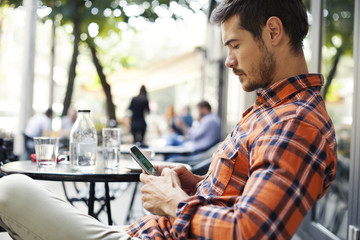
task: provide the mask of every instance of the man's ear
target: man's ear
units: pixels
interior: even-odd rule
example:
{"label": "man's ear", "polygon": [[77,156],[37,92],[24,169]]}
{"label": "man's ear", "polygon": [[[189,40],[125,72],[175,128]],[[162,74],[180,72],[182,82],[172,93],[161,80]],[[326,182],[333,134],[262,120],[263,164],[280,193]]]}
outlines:
{"label": "man's ear", "polygon": [[283,39],[284,31],[282,22],[278,17],[272,16],[267,21],[265,26],[266,32],[271,43],[274,46],[278,45],[281,41]]}

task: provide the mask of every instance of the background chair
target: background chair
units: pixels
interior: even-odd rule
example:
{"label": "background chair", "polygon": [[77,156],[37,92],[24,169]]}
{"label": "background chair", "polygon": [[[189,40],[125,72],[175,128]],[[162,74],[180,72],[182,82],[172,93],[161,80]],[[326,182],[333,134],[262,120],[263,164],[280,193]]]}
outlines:
{"label": "background chair", "polygon": [[192,167],[192,173],[196,174],[197,175],[205,175],[208,171],[210,165],[212,161],[212,157],[209,158],[204,160],[198,163],[193,166]]}
{"label": "background chair", "polygon": [[217,149],[221,143],[217,143],[208,149],[202,152],[193,154],[194,155],[182,156],[175,156],[170,158],[165,161],[169,162],[174,162],[187,164],[191,166],[192,167],[194,167],[204,161],[210,158],[211,159],[213,154]]}

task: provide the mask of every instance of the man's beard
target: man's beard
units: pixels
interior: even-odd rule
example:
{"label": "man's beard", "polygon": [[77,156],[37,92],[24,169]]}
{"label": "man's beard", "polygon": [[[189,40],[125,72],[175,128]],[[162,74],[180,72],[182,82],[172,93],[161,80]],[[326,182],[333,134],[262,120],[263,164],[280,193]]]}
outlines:
{"label": "man's beard", "polygon": [[262,52],[259,63],[252,67],[247,74],[241,69],[233,69],[234,74],[242,74],[246,77],[250,76],[253,78],[248,78],[246,82],[242,85],[244,90],[248,92],[267,87],[273,83],[273,79],[275,70],[276,62],[274,55],[268,51],[264,44],[259,43],[260,49]]}

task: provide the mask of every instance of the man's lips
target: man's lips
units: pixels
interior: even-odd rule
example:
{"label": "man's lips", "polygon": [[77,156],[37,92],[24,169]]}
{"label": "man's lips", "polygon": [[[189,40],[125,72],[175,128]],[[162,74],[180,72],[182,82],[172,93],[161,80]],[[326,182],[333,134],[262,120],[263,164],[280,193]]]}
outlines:
{"label": "man's lips", "polygon": [[241,76],[246,75],[243,71],[239,70],[233,69],[233,73],[238,76]]}
{"label": "man's lips", "polygon": [[237,77],[238,75],[239,80],[240,79],[244,76],[246,75],[243,71],[235,70],[233,70],[233,72]]}

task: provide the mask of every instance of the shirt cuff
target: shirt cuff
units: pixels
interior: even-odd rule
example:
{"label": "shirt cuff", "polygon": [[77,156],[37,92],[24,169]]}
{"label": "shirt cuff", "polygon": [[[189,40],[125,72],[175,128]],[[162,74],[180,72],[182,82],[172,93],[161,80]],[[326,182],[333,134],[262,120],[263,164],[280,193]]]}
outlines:
{"label": "shirt cuff", "polygon": [[191,197],[179,203],[177,207],[176,216],[175,220],[173,224],[173,231],[176,236],[176,237],[180,239],[181,237],[186,238],[190,237],[189,235],[190,225],[191,221],[197,210],[199,206],[209,204],[209,200],[202,196],[191,196]]}

